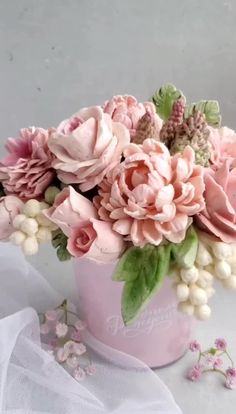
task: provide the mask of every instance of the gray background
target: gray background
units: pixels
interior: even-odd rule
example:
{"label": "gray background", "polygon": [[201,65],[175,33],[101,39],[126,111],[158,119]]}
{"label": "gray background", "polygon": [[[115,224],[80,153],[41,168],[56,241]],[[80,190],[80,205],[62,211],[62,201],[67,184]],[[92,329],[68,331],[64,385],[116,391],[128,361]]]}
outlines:
{"label": "gray background", "polygon": [[[100,103],[117,93],[128,93],[136,95],[140,100],[146,100],[163,83],[170,81],[182,88],[189,99],[212,98],[220,101],[224,124],[236,128],[235,108],[236,104],[236,23],[236,1],[188,0],[76,0],[0,0],[0,153],[3,154],[4,141],[9,136],[15,136],[20,127],[31,125],[46,127],[55,126],[64,118],[83,106]],[[220,384],[221,378],[206,377],[201,383],[193,385],[182,378],[192,356],[187,356],[176,364],[157,371],[170,388],[184,413],[220,414],[224,410],[231,414],[236,412],[236,392],[227,391]],[[225,335],[236,359],[236,296],[232,293],[219,292],[213,303],[213,316],[211,321],[197,327],[197,337],[202,339],[205,345],[210,345],[215,337]],[[52,284],[67,295],[73,292],[73,280],[69,264],[61,265],[55,260],[51,248],[47,246],[31,261],[45,274]]]}

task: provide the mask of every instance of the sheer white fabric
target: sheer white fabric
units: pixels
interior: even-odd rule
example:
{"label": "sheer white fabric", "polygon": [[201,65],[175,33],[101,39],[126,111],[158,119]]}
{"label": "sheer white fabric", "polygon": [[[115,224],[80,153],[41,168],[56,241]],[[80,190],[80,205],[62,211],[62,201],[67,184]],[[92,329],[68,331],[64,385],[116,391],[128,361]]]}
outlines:
{"label": "sheer white fabric", "polygon": [[86,332],[86,341],[97,369],[95,377],[87,377],[84,382],[78,383],[44,349],[40,341],[39,322],[36,311],[44,311],[57,305],[63,298],[51,288],[41,274],[28,264],[18,249],[5,244],[0,244],[0,382],[0,413],[5,414],[77,414],[81,413],[92,414],[101,413],[130,414],[139,413],[180,414],[181,410],[177,406],[170,392],[157,375],[141,362],[129,356],[104,346]]}

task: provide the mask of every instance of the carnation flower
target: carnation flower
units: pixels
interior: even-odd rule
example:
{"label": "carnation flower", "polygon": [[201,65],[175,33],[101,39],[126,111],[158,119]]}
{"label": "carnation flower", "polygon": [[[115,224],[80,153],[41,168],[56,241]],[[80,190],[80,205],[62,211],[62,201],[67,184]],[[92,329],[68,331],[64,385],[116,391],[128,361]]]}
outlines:
{"label": "carnation flower", "polygon": [[55,160],[53,162],[53,166],[57,171],[58,178],[65,184],[71,184],[76,183],[80,184],[81,191],[86,191],[91,189],[101,182],[109,169],[116,164],[119,163],[123,149],[130,141],[130,137],[129,132],[125,126],[118,122],[114,122],[108,114],[104,114],[103,109],[99,107],[83,108],[69,119],[62,122],[59,126],[56,131],[51,134],[49,141],[49,145],[50,149],[55,156]]}
{"label": "carnation flower", "polygon": [[175,243],[179,243],[184,239],[187,229],[192,221],[191,217],[203,209],[204,205],[203,192],[204,188],[202,167],[194,165],[194,151],[189,147],[185,148],[183,154],[177,154],[172,157],[165,145],[152,139],[146,139],[142,145],[130,144],[124,151],[124,160],[118,168],[114,168],[100,187],[98,196],[94,198],[94,202],[102,219],[113,222],[113,229],[130,240],[137,246],[143,246],[148,243],[159,245],[164,238]]}
{"label": "carnation flower", "polygon": [[106,101],[103,106],[104,112],[110,115],[114,121],[119,122],[126,126],[129,130],[132,138],[135,136],[139,121],[146,113],[150,114],[155,124],[155,128],[156,132],[160,132],[162,126],[162,122],[161,118],[157,115],[154,104],[150,102],[139,103],[135,97],[128,95],[115,95],[110,101]]}
{"label": "carnation flower", "polygon": [[48,141],[49,131],[41,128],[30,127],[32,128],[27,128],[21,129],[19,139],[9,138],[6,147],[9,153],[6,157],[1,160],[0,167],[0,179],[7,194],[14,194],[25,200],[33,198],[40,198],[53,179],[54,173],[51,166],[53,157],[48,147]]}

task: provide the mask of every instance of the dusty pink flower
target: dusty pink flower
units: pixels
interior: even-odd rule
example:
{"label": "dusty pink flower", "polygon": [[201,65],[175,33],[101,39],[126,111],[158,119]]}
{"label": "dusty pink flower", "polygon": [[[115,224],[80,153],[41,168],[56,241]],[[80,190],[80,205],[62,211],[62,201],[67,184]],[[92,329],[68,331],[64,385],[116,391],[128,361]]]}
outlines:
{"label": "dusty pink flower", "polygon": [[190,342],[189,346],[189,350],[193,352],[196,352],[201,351],[201,347],[199,343],[199,341],[198,343],[195,339],[194,341]]}
{"label": "dusty pink flower", "polygon": [[92,364],[88,365],[85,369],[85,373],[90,376],[91,376],[96,374],[96,367]]}
{"label": "dusty pink flower", "polygon": [[56,357],[58,362],[62,363],[66,361],[70,354],[69,353],[67,349],[66,351],[66,349],[62,347],[63,348],[59,348],[56,353]]}
{"label": "dusty pink flower", "polygon": [[56,321],[58,318],[59,317],[58,312],[57,310],[48,310],[47,312],[46,310],[45,316],[47,321],[52,322]]}
{"label": "dusty pink flower", "polygon": [[183,240],[187,229],[192,221],[191,217],[203,209],[204,205],[203,192],[204,188],[202,167],[194,164],[194,152],[190,147],[186,147],[183,153],[171,156],[165,145],[152,139],[146,139],[142,145],[130,144],[124,151],[124,160],[119,167],[110,172],[106,180],[100,185],[99,196],[94,198],[94,203],[98,209],[100,217],[113,223],[113,229],[130,240],[137,246],[143,246],[148,243],[159,245],[164,238],[172,242],[177,243]]}
{"label": "dusty pink flower", "polygon": [[234,368],[228,368],[226,371],[226,373],[227,377],[231,379],[235,379],[236,381],[236,369]]}
{"label": "dusty pink flower", "polygon": [[150,113],[155,122],[155,130],[160,131],[162,127],[162,122],[161,118],[157,115],[154,104],[150,102],[139,103],[135,97],[128,95],[116,95],[110,100],[105,102],[103,106],[105,112],[111,116],[114,121],[119,122],[125,125],[129,129],[131,137],[134,137],[137,127],[139,121],[146,112]]}
{"label": "dusty pink flower", "polygon": [[86,346],[82,343],[76,343],[74,346],[74,353],[79,356],[84,355],[82,354],[86,353]]}
{"label": "dusty pink flower", "polygon": [[225,339],[221,338],[217,338],[215,341],[215,345],[217,349],[221,351],[225,351],[227,347],[227,343],[226,343]]}
{"label": "dusty pink flower", "polygon": [[98,262],[113,262],[120,256],[124,249],[124,242],[122,237],[112,229],[112,224],[98,219],[97,211],[93,204],[86,198],[74,190],[70,185],[62,191],[56,198],[53,206],[44,211],[44,215],[58,226],[68,237],[68,243],[67,248],[73,257],[85,257]]}
{"label": "dusty pink flower", "polygon": [[200,364],[196,364],[196,365],[192,367],[189,371],[187,375],[188,379],[190,379],[190,380],[195,382],[195,381],[199,380],[202,374],[202,368]]}
{"label": "dusty pink flower", "polygon": [[234,161],[228,158],[227,158],[217,167],[206,169],[204,174],[205,190],[204,197],[205,195],[205,209],[200,212],[197,217],[197,221],[196,221],[200,228],[217,237],[226,243],[232,243],[236,241],[236,169],[234,165]]}
{"label": "dusty pink flower", "polygon": [[84,369],[80,367],[76,367],[78,368],[75,368],[73,375],[75,379],[79,382],[83,381],[85,379],[86,375]]}
{"label": "dusty pink flower", "polygon": [[204,362],[204,364],[206,367],[213,366],[215,361],[215,359],[213,355],[209,355],[209,354],[205,357]]}
{"label": "dusty pink flower", "polygon": [[236,159],[236,132],[228,127],[215,128],[209,127],[210,132],[209,139],[212,148],[211,151],[211,162],[215,165],[220,165],[225,159],[230,158]]}
{"label": "dusty pink flower", "polygon": [[79,319],[75,322],[74,326],[75,324],[75,328],[79,331],[81,331],[85,329],[87,325],[85,324],[87,323]]}
{"label": "dusty pink flower", "polygon": [[215,359],[213,364],[213,368],[215,369],[219,369],[223,366],[223,362],[222,358],[218,357],[216,358]]}
{"label": "dusty pink flower", "polygon": [[6,147],[9,153],[6,157],[1,160],[0,167],[0,179],[7,194],[14,194],[18,196],[22,199],[41,198],[45,190],[49,185],[55,175],[51,166],[53,157],[48,147],[48,141],[49,131],[39,128],[32,127],[21,129],[19,139],[9,138]]}
{"label": "dusty pink flower", "polygon": [[15,216],[19,214],[21,209],[23,205],[23,202],[18,198],[14,196],[5,196],[0,198],[0,240],[7,240],[12,233],[15,229],[14,229],[12,224],[15,217]]}
{"label": "dusty pink flower", "polygon": [[234,379],[232,379],[228,377],[227,376],[225,384],[226,388],[231,389],[231,390],[236,388],[236,380]]}
{"label": "dusty pink flower", "polygon": [[56,325],[55,329],[56,335],[58,338],[62,338],[66,336],[68,331],[68,327],[65,323],[61,323],[59,321]]}
{"label": "dusty pink flower", "polygon": [[40,332],[42,335],[46,335],[49,334],[50,330],[50,326],[46,323],[42,323],[40,326]]}
{"label": "dusty pink flower", "polygon": [[129,132],[125,126],[120,123],[112,121],[111,117],[103,112],[102,107],[92,107],[82,109],[68,120],[62,122],[56,131],[51,134],[49,141],[49,148],[55,156],[53,163],[53,167],[57,170],[58,178],[63,182],[67,184],[77,183],[80,184],[81,191],[87,191],[100,183],[110,168],[120,161],[121,155],[124,147],[129,143],[130,139]]}
{"label": "dusty pink flower", "polygon": [[68,355],[73,353],[75,348],[76,343],[72,340],[68,340],[64,345],[64,347],[65,351],[69,354]]}
{"label": "dusty pink flower", "polygon": [[68,366],[68,367],[72,368],[76,368],[78,366],[79,360],[77,356],[73,355],[69,357],[68,357],[66,361],[66,363]]}

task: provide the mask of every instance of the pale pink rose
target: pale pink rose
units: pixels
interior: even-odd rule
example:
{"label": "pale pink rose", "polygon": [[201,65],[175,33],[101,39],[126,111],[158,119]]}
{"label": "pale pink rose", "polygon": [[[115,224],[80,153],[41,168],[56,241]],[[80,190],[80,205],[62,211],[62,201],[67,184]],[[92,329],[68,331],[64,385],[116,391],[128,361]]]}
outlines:
{"label": "pale pink rose", "polygon": [[48,139],[49,131],[39,128],[32,127],[21,129],[19,138],[9,138],[6,147],[9,153],[5,158],[1,160],[0,167],[0,179],[7,194],[14,194],[18,196],[22,199],[40,198],[53,179],[55,174],[51,166],[53,157],[48,147]]}
{"label": "pale pink rose", "polygon": [[186,147],[183,153],[171,156],[165,145],[152,139],[146,139],[142,145],[130,144],[124,151],[124,160],[120,166],[111,171],[106,180],[101,184],[98,196],[93,199],[102,219],[113,222],[113,229],[130,240],[137,246],[143,246],[148,243],[159,245],[164,238],[176,244],[185,238],[186,231],[192,221],[191,217],[204,208],[204,202],[203,193],[204,189],[203,176],[203,168],[194,164],[194,152],[190,147]]}
{"label": "pale pink rose", "polygon": [[213,168],[209,168],[205,170],[204,178],[205,184],[205,191],[204,195],[205,199],[205,209],[198,214],[196,218],[196,222],[200,228],[215,236],[224,242],[229,243],[236,242],[236,168],[234,168],[234,160],[227,158],[217,168],[216,164]]}
{"label": "pale pink rose", "polygon": [[46,217],[61,228],[68,238],[68,243],[67,248],[73,257],[82,257],[99,262],[106,263],[115,261],[123,252],[125,244],[122,237],[112,229],[112,224],[105,222],[98,219],[97,211],[92,202],[74,190],[70,185],[62,191],[56,198],[53,206],[43,212]]}
{"label": "pale pink rose", "polygon": [[211,151],[211,157],[210,159],[212,163],[218,165],[222,163],[226,158],[231,158],[236,159],[236,132],[233,130],[227,127],[215,128],[209,127],[210,132],[209,139],[212,148]]}
{"label": "pale pink rose", "polygon": [[108,170],[120,161],[123,149],[130,141],[130,137],[129,132],[125,126],[120,123],[112,121],[111,117],[103,112],[102,107],[92,107],[82,109],[69,119],[62,122],[56,131],[51,134],[49,141],[49,145],[50,149],[55,156],[53,166],[57,171],[58,177],[63,183],[70,184],[76,183],[80,184],[81,191],[86,191],[92,188],[102,181]]}
{"label": "pale pink rose", "polygon": [[156,112],[154,104],[150,102],[139,103],[135,97],[128,95],[116,95],[110,100],[105,102],[103,106],[105,112],[111,116],[114,121],[119,122],[125,125],[129,129],[131,137],[135,136],[136,131],[139,121],[146,112],[150,113],[155,123],[156,131],[158,132],[161,130],[163,122]]}
{"label": "pale pink rose", "polygon": [[18,215],[23,205],[23,202],[18,198],[14,196],[5,196],[0,198],[0,240],[7,240],[14,230],[13,225],[13,221],[16,215]]}

